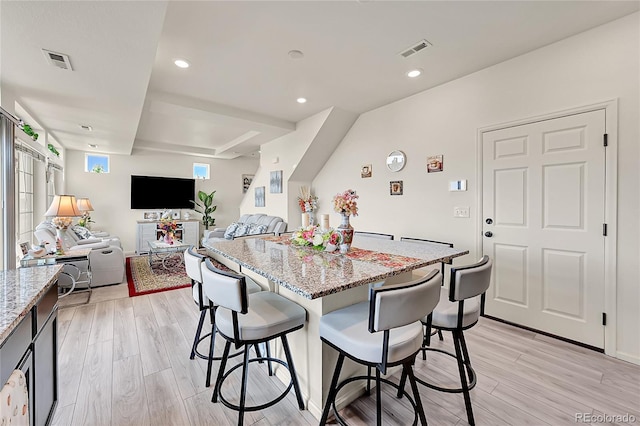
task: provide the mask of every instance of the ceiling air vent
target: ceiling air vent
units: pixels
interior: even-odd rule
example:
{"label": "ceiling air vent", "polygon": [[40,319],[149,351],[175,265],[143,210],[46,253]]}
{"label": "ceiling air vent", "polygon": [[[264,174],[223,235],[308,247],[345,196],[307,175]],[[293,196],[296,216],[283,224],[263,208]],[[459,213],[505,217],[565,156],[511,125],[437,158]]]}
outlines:
{"label": "ceiling air vent", "polygon": [[405,58],[406,58],[432,45],[431,43],[426,40],[423,39],[417,43],[401,52],[400,55]]}
{"label": "ceiling air vent", "polygon": [[52,65],[59,68],[72,71],[73,70],[69,59],[68,55],[51,51],[45,50],[47,49],[42,49],[43,52],[48,62]]}

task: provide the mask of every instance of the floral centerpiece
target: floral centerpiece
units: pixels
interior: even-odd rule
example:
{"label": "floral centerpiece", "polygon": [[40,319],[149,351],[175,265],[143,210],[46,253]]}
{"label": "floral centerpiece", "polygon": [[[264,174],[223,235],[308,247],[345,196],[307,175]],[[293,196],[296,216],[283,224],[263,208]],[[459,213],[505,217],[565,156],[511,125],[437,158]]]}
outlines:
{"label": "floral centerpiece", "polygon": [[164,241],[169,244],[173,244],[174,238],[174,234],[177,228],[177,224],[174,220],[162,218],[158,227],[162,232],[164,236]]}
{"label": "floral centerpiece", "polygon": [[310,246],[315,249],[331,252],[337,249],[341,242],[341,234],[332,229],[327,230],[323,230],[318,226],[307,226],[294,231],[291,238],[292,244],[300,246]]}
{"label": "floral centerpiece", "polygon": [[341,193],[336,194],[333,199],[334,209],[337,212],[341,214],[341,223],[336,230],[342,235],[342,243],[345,247],[344,250],[348,250],[350,247],[353,239],[354,231],[353,227],[349,224],[349,218],[352,215],[357,217],[358,213],[357,200],[359,197],[354,190],[349,189]]}

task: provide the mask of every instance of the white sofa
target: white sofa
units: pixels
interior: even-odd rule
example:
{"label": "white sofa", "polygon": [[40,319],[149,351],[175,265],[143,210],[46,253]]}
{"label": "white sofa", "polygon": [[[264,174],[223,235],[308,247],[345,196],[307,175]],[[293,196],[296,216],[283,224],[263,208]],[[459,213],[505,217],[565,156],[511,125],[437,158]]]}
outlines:
{"label": "white sofa", "polygon": [[[209,241],[218,241],[226,239],[233,239],[234,237],[255,234],[273,233],[277,235],[286,231],[287,227],[287,223],[282,218],[275,216],[271,216],[264,214],[246,214],[241,216],[237,222],[234,222],[225,228],[216,228],[212,230],[205,231],[202,240],[203,246]],[[252,233],[246,226],[246,225],[254,225]],[[239,227],[241,231],[247,230],[248,232],[237,233]],[[238,226],[245,225],[245,227]]]}
{"label": "white sofa", "polygon": [[[69,250],[91,248],[92,250],[89,256],[91,267],[91,273],[92,277],[91,282],[92,287],[97,287],[112,284],[117,284],[123,282],[125,278],[125,257],[121,248],[119,239],[110,237],[104,241],[100,238],[76,239],[71,228],[69,228],[66,233],[65,243]],[[55,247],[56,241],[56,231],[52,224],[46,221],[39,224],[34,232],[37,241]],[[86,266],[81,264],[75,265],[82,270],[86,271]]]}

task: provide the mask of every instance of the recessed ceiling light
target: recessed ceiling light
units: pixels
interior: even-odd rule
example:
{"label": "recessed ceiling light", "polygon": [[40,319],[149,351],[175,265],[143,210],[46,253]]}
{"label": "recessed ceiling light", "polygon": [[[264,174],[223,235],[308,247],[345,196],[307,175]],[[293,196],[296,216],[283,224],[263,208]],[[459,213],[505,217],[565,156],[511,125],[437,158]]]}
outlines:
{"label": "recessed ceiling light", "polygon": [[300,59],[304,57],[304,53],[302,51],[298,50],[292,50],[288,52],[288,56],[289,55],[291,59]]}
{"label": "recessed ceiling light", "polygon": [[299,98],[298,97],[296,101],[301,104],[303,104],[307,102],[307,99],[302,97]]}
{"label": "recessed ceiling light", "polygon": [[99,146],[96,144],[88,144],[89,147],[93,148],[97,148]]}
{"label": "recessed ceiling light", "polygon": [[415,78],[421,75],[422,74],[422,70],[420,69],[415,69],[408,72],[407,71],[407,76],[411,78]]}
{"label": "recessed ceiling light", "polygon": [[176,59],[174,62],[174,63],[177,67],[182,68],[184,69],[189,67],[190,65],[186,60],[180,59]]}

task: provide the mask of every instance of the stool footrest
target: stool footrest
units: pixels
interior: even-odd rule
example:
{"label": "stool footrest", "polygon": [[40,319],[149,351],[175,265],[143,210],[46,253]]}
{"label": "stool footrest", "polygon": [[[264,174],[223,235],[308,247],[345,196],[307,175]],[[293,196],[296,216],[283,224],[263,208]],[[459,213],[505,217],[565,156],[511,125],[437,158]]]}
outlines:
{"label": "stool footrest", "polygon": [[[197,341],[194,352],[194,355],[201,359],[208,360],[209,358],[208,354],[205,355],[198,351],[198,347],[203,340],[211,336],[211,332],[203,336],[199,339]],[[235,353],[228,356],[230,358],[236,357],[244,353],[244,350],[240,350]],[[221,357],[213,357],[212,359],[215,361],[219,361],[223,358]]]}
{"label": "stool footrest", "polygon": [[[421,384],[427,387],[438,391],[450,393],[462,393],[465,391],[461,388],[452,388],[442,387],[426,381],[416,377],[416,381]],[[472,390],[476,385],[477,381],[477,377],[475,371],[468,361],[463,363],[468,373],[469,379],[468,390]],[[450,352],[441,349],[435,348],[428,348],[422,348],[422,350],[442,353],[451,357],[457,359],[456,355]]]}

